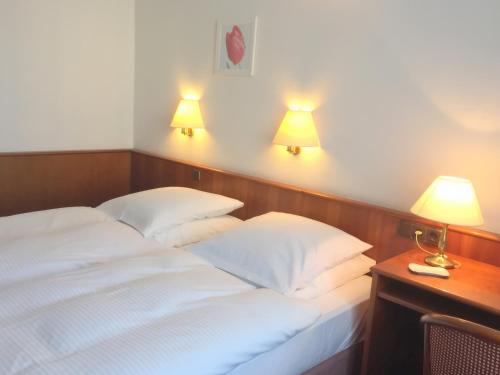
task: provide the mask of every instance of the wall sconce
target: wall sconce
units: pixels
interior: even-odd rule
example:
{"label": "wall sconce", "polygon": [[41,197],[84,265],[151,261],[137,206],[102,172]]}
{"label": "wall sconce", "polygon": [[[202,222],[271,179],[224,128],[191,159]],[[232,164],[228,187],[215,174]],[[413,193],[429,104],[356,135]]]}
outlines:
{"label": "wall sconce", "polygon": [[273,144],[275,144],[287,146],[287,151],[295,155],[299,154],[301,150],[301,147],[319,147],[320,145],[318,136],[312,114],[310,111],[300,110],[288,110],[282,121],[280,126],[273,140]]}
{"label": "wall sconce", "polygon": [[177,128],[181,128],[182,134],[189,136],[193,136],[193,128],[204,128],[204,124],[199,105],[199,101],[195,99],[182,99],[179,104],[173,118],[171,123],[171,127]]}
{"label": "wall sconce", "polygon": [[449,259],[445,253],[448,225],[476,226],[483,224],[483,219],[478,201],[472,184],[469,180],[461,178],[444,176],[440,176],[434,181],[411,208],[411,212],[417,215],[425,218],[443,223],[443,229],[441,232],[438,244],[438,253],[425,258],[425,262],[433,266],[448,268],[452,268],[456,267],[456,263]]}

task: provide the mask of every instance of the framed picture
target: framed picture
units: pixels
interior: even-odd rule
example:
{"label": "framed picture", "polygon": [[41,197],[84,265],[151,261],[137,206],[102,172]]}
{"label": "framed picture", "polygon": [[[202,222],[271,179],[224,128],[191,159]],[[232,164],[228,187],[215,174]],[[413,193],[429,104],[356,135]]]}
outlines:
{"label": "framed picture", "polygon": [[256,41],[257,23],[257,17],[253,21],[245,23],[229,23],[217,22],[215,61],[215,72],[221,74],[227,75],[250,76],[254,74],[255,45]]}

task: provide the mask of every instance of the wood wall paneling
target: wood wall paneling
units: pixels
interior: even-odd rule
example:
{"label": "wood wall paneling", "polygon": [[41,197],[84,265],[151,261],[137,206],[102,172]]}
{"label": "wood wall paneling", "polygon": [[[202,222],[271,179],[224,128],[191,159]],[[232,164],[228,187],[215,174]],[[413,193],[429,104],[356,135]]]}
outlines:
{"label": "wood wall paneling", "polygon": [[[138,151],[122,150],[0,154],[0,216],[45,209],[69,206],[95,206],[106,200],[133,192],[164,186],[184,186],[221,194],[241,200],[246,204],[233,215],[245,219],[271,211],[281,211],[306,216],[340,228],[375,246],[367,254],[380,261],[414,247],[414,242],[397,234],[400,220],[405,219],[433,225],[440,225],[409,214],[335,196],[199,165],[168,159]],[[450,252],[500,266],[500,235],[468,228],[450,227],[449,246]],[[193,169],[201,170],[201,178],[198,182],[192,178]]]}
{"label": "wood wall paneling", "polygon": [[[326,194],[302,189],[296,187],[210,168],[200,165],[167,159],[138,151],[132,151],[132,191],[139,191],[162,186],[184,186],[226,195],[243,201],[246,205],[234,213],[236,217],[247,219],[271,211],[280,211],[303,215],[336,226],[375,246],[366,253],[379,261],[384,260],[414,247],[414,241],[397,235],[400,220],[405,219],[435,225],[439,224],[422,219],[410,214]],[[448,248],[450,252],[500,266],[500,236],[489,232],[450,227]],[[191,172],[195,169],[201,170],[201,181],[194,181]]]}
{"label": "wood wall paneling", "polygon": [[28,153],[16,153],[0,154],[0,216],[3,216],[32,211],[69,206],[95,206],[107,200],[130,192],[130,170],[131,154],[129,150],[116,150],[108,151],[99,151]]}

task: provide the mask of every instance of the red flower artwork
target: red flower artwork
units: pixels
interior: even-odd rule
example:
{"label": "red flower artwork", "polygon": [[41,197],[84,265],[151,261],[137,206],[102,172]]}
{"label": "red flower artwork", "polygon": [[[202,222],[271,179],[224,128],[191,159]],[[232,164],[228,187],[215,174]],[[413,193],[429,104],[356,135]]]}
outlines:
{"label": "red flower artwork", "polygon": [[227,33],[226,34],[226,45],[227,53],[228,57],[235,66],[240,63],[244,56],[246,47],[243,35],[240,29],[237,25],[233,25],[232,31]]}

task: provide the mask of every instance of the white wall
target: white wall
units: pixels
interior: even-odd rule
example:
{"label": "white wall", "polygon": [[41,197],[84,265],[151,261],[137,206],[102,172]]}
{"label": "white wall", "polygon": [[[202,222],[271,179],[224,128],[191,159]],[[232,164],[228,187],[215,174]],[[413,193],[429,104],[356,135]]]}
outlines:
{"label": "white wall", "polygon": [[0,0],[0,152],[15,151],[127,148],[132,147],[133,129],[134,21],[134,0]]}
{"label": "white wall", "polygon": [[[484,228],[500,233],[500,42],[500,1],[424,0],[420,1],[380,0],[138,0],[136,6],[136,46],[135,147],[175,158],[200,162],[213,166],[337,194],[406,211],[437,175],[467,176],[475,184],[486,221]],[[259,16],[256,64],[256,74],[252,79],[213,75],[214,46],[216,19],[244,21]],[[271,145],[271,140],[289,101],[294,99],[309,100],[317,106],[314,114],[323,148],[294,158],[280,147]],[[181,94],[194,88],[202,97],[202,108],[208,130],[190,140],[167,127]]]}

